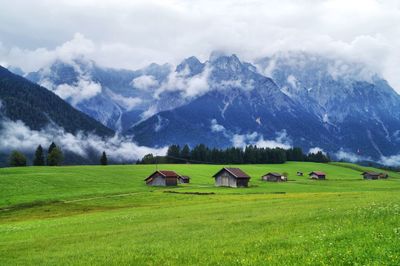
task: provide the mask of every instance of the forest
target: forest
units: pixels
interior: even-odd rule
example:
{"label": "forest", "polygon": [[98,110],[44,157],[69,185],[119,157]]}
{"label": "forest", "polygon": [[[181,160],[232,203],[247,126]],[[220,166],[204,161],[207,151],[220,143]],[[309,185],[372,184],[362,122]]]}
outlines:
{"label": "forest", "polygon": [[287,161],[299,161],[318,162],[325,163],[330,161],[329,155],[319,151],[315,153],[310,153],[306,154],[298,147],[288,149],[276,148],[269,148],[259,147],[252,145],[246,146],[245,148],[231,147],[223,149],[211,148],[203,144],[199,144],[191,149],[187,144],[182,147],[178,145],[173,145],[169,146],[166,156],[155,156],[152,154],[145,155],[142,159],[137,161],[137,164],[139,164],[172,163],[170,164],[189,163],[225,164],[277,164],[284,163]]}

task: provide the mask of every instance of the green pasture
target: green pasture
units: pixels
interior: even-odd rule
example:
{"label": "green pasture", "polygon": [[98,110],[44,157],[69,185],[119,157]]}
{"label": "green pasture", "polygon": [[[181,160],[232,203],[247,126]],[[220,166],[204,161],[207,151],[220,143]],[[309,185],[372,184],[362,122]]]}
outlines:
{"label": "green pasture", "polygon": [[[335,163],[325,164],[297,162],[275,165],[242,165],[238,166],[251,176],[250,188],[216,188],[212,176],[223,166],[213,165],[158,165],[159,170],[172,170],[191,177],[191,183],[172,187],[147,187],[143,180],[157,168],[153,165],[129,165],[7,168],[0,169],[0,265],[220,265],[400,265],[400,173],[389,172],[388,180],[362,180],[361,172],[370,169],[351,164]],[[261,175],[271,171],[288,172],[290,181],[283,183],[268,183],[260,180]],[[313,170],[327,172],[327,181],[310,180],[306,174]],[[296,176],[297,171],[304,172],[304,176]]]}

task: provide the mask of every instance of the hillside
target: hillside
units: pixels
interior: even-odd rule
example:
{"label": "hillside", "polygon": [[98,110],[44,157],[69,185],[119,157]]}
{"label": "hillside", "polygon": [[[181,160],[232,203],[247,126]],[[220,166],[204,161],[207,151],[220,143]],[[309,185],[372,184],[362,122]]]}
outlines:
{"label": "hillside", "polygon": [[13,121],[20,120],[32,129],[37,130],[43,129],[48,125],[56,125],[63,128],[66,132],[75,133],[79,131],[92,132],[100,136],[109,136],[113,134],[113,131],[103,125],[87,115],[75,109],[59,97],[46,89],[23,78],[10,72],[6,69],[0,66],[0,115]]}
{"label": "hillside", "polygon": [[[163,188],[147,187],[142,180],[156,169],[154,165],[50,167],[0,168],[0,264],[17,264],[32,265],[57,263],[61,265],[82,263],[118,265],[123,264],[162,264],[167,260],[171,265],[194,264],[212,264],[225,265],[240,264],[251,265],[268,263],[273,264],[363,264],[395,265],[398,260],[400,241],[398,229],[399,220],[400,174],[391,172],[388,180],[366,181],[361,179],[360,173],[368,168],[345,164],[327,164],[292,162],[280,165],[244,165],[238,166],[252,177],[249,189],[215,188],[211,176],[222,166],[214,165],[159,165],[159,169],[168,169],[191,176],[191,183],[174,187]],[[267,183],[260,181],[259,177],[268,171],[289,172],[289,181],[285,183]],[[315,181],[296,176],[297,171],[309,172],[314,169],[327,172],[327,181]]]}

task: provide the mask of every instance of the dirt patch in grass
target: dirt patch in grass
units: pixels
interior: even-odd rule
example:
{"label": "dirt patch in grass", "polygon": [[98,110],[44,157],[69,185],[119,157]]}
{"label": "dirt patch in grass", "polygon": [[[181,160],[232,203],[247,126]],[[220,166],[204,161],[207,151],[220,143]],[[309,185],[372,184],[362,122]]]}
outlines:
{"label": "dirt patch in grass", "polygon": [[192,195],[213,195],[217,193],[211,192],[186,192],[170,191],[162,191],[165,193],[181,194]]}

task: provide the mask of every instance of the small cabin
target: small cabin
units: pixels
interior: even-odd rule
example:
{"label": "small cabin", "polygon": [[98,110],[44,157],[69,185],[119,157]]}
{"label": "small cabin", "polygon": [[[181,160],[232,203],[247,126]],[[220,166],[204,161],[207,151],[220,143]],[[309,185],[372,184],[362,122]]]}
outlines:
{"label": "small cabin", "polygon": [[324,172],[318,171],[314,171],[310,173],[309,174],[310,178],[312,179],[321,180],[325,180],[326,178],[326,174]]}
{"label": "small cabin", "polygon": [[248,183],[250,179],[250,176],[249,176],[239,168],[222,168],[221,170],[216,173],[213,177],[215,178],[215,186],[235,187],[248,187]]}
{"label": "small cabin", "polygon": [[178,178],[178,182],[181,183],[190,183],[190,177],[188,176],[181,176],[181,174]]}
{"label": "small cabin", "polygon": [[264,175],[263,175],[261,179],[264,181],[275,182],[282,182],[287,181],[287,178],[281,174],[275,172],[271,172]]}
{"label": "small cabin", "polygon": [[303,176],[303,172],[298,171],[297,174],[297,176]]}
{"label": "small cabin", "polygon": [[146,184],[150,186],[177,186],[178,182],[179,175],[173,171],[159,170],[157,170],[145,179]]}
{"label": "small cabin", "polygon": [[380,173],[374,172],[368,171],[370,172],[364,172],[360,175],[363,175],[363,178],[369,180],[384,179],[388,178],[388,174],[386,173]]}
{"label": "small cabin", "polygon": [[382,179],[386,179],[390,176],[386,173],[381,173],[380,178]]}

